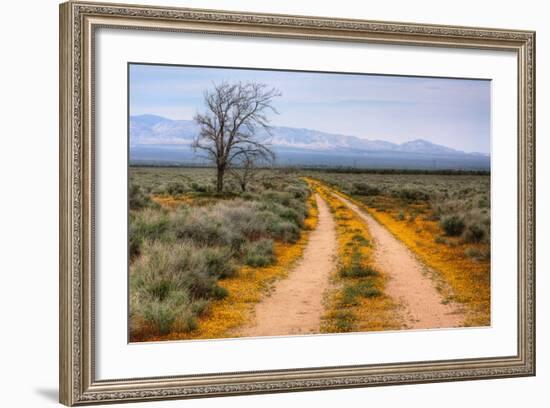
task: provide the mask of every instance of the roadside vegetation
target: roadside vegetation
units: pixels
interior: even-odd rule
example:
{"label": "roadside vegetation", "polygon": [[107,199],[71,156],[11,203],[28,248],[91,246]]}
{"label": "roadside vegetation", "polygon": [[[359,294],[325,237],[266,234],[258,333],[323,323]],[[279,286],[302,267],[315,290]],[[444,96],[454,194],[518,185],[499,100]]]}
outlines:
{"label": "roadside vegetation", "polygon": [[[251,302],[258,301],[262,290],[272,281],[283,276],[288,266],[299,257],[307,238],[307,230],[315,223],[315,211],[306,182],[278,171],[261,173],[244,193],[238,184],[226,183],[223,193],[216,193],[216,174],[210,169],[156,168],[131,168],[129,193],[130,211],[129,219],[130,289],[130,341],[158,340],[165,338],[210,338],[226,336],[228,330],[242,322]],[[213,313],[214,309],[226,313]]]}
{"label": "roadside vegetation", "polygon": [[486,175],[381,174],[353,174],[322,172],[309,172],[308,174],[339,190],[366,210],[412,250],[431,270],[445,301],[454,301],[466,306],[466,326],[485,326],[490,324],[490,177]]}
{"label": "roadside vegetation", "polygon": [[387,277],[373,266],[373,243],[366,224],[350,209],[346,206],[334,195],[334,191],[326,186],[311,179],[307,179],[312,189],[319,194],[328,204],[335,218],[338,240],[338,257],[337,266],[332,277],[333,289],[327,294],[326,303],[326,312],[324,316],[321,331],[334,333],[358,331],[372,331],[397,329],[402,327],[402,322],[399,315],[399,306],[383,292]]}

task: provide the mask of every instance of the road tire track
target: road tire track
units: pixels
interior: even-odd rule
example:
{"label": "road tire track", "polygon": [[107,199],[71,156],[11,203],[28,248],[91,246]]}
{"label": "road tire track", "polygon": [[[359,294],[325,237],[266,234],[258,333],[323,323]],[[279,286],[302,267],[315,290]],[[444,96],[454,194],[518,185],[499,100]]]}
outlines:
{"label": "road tire track", "polygon": [[366,223],[375,242],[375,264],[377,268],[385,273],[389,278],[384,292],[403,305],[405,311],[404,315],[406,328],[415,329],[448,328],[461,326],[464,319],[464,315],[457,305],[450,303],[444,304],[442,296],[437,290],[431,278],[425,273],[426,268],[406,246],[369,214],[347,199],[337,194],[333,194],[341,201],[360,216]]}
{"label": "road tire track", "polygon": [[316,229],[311,232],[303,256],[289,273],[288,277],[276,283],[270,295],[266,297],[256,305],[254,322],[250,326],[242,328],[238,335],[248,337],[320,333],[321,318],[324,312],[323,297],[330,286],[329,279],[335,267],[335,258],[337,251],[337,238],[334,218],[328,205],[319,195],[315,194],[318,211],[318,223]]}

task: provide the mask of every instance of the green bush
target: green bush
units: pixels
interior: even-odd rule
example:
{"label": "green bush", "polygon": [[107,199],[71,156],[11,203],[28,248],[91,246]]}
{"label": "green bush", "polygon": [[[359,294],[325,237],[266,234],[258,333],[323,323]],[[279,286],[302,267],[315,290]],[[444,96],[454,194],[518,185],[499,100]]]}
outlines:
{"label": "green bush", "polygon": [[294,243],[297,242],[300,236],[300,228],[296,225],[288,221],[281,221],[270,227],[270,231],[274,239],[278,239],[284,242]]}
{"label": "green bush", "polygon": [[[242,234],[246,231],[246,227],[255,228],[252,218],[254,211],[248,207],[231,209],[224,203],[220,203],[208,208],[193,208],[188,215],[173,225],[176,237],[180,240],[190,240],[201,246],[227,246],[237,252],[246,241],[246,237]],[[242,213],[244,218],[249,217],[248,221],[242,220],[239,222],[236,218],[231,216],[231,212],[235,213],[238,212]]]}
{"label": "green bush", "polygon": [[168,194],[173,195],[173,196],[182,194],[186,192],[186,185],[180,182],[171,182],[169,183],[168,183],[165,189]]}
{"label": "green bush", "polygon": [[153,207],[157,206],[150,198],[148,194],[146,194],[140,186],[136,184],[131,184],[129,188],[128,194],[129,206],[130,210],[138,210],[149,207]]}
{"label": "green bush", "polygon": [[485,251],[481,251],[475,248],[467,248],[465,251],[465,255],[477,261],[486,261],[490,259],[490,252],[489,250]]}
{"label": "green bush", "polygon": [[440,222],[441,226],[445,232],[449,236],[457,236],[461,235],[465,228],[465,223],[463,218],[459,216],[455,215],[447,216],[442,218]]}
{"label": "green bush", "polygon": [[303,226],[304,218],[304,214],[299,214],[298,211],[292,208],[285,208],[279,215],[280,215],[280,217],[291,222],[292,223],[297,225],[301,227]]}
{"label": "green bush", "polygon": [[151,241],[160,240],[169,240],[170,236],[169,231],[170,223],[165,213],[162,210],[147,209],[134,213],[130,213],[129,234],[129,255],[131,260],[140,255],[143,242],[147,240]]}
{"label": "green bush", "polygon": [[191,184],[191,189],[196,192],[199,192],[204,193],[208,191],[208,187],[202,184],[201,184],[194,182],[192,183]]}
{"label": "green bush", "polygon": [[226,247],[214,247],[203,249],[204,259],[209,276],[214,276],[221,279],[232,277],[237,273],[237,267],[232,258],[232,253],[230,249]]}
{"label": "green bush", "polygon": [[139,299],[139,293],[131,293],[131,305],[130,326],[133,331],[146,330],[156,335],[164,335],[169,333],[174,330],[182,332],[187,332],[196,329],[197,325],[196,320],[198,313],[194,312],[185,295],[180,292],[175,292],[161,301],[157,299]]}
{"label": "green bush", "polygon": [[379,195],[381,192],[380,188],[374,186],[366,183],[361,182],[357,182],[352,184],[351,194],[356,195]]}
{"label": "green bush", "polygon": [[293,198],[303,201],[309,196],[309,191],[306,184],[302,184],[300,185],[290,185],[285,188],[285,191],[289,193],[293,196]]}
{"label": "green bush", "polygon": [[148,303],[143,312],[143,317],[147,323],[155,327],[160,335],[169,334],[176,319],[177,310],[173,308],[173,305],[158,301],[153,301]]}
{"label": "green bush", "polygon": [[214,287],[211,293],[211,296],[216,299],[223,299],[228,296],[229,292],[227,289],[220,286],[214,286]]}
{"label": "green bush", "polygon": [[472,224],[470,225],[469,225],[464,233],[464,241],[470,243],[478,243],[482,241],[485,236],[485,229],[480,226],[476,224]]}
{"label": "green bush", "polygon": [[255,267],[264,267],[272,264],[275,260],[273,248],[273,241],[270,239],[264,239],[262,240],[248,243],[244,248],[244,264]]}
{"label": "green bush", "polygon": [[430,198],[429,194],[423,191],[416,189],[407,188],[403,188],[398,190],[394,190],[392,194],[393,196],[401,199],[407,201],[428,201]]}

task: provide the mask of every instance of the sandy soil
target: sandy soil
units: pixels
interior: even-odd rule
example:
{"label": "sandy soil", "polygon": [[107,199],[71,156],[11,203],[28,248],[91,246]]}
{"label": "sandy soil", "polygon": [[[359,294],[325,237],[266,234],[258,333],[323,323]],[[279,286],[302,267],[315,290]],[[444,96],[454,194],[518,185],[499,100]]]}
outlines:
{"label": "sandy soil", "polygon": [[319,333],[320,329],[321,317],[324,311],[323,298],[325,291],[330,287],[329,278],[335,266],[335,260],[337,245],[337,240],[334,220],[327,204],[320,196],[315,196],[319,212],[317,228],[310,233],[310,237],[302,258],[290,272],[287,278],[278,282],[269,296],[256,305],[255,318],[253,326],[245,327],[238,333],[242,336],[265,336]]}
{"label": "sandy soil", "polygon": [[405,245],[396,238],[384,227],[376,221],[373,217],[345,198],[335,195],[339,199],[362,218],[367,224],[371,234],[375,241],[375,262],[378,268],[383,271],[390,277],[386,286],[386,293],[404,306],[406,327],[411,329],[446,328],[460,326],[464,318],[463,314],[455,304],[442,304],[442,297],[436,289],[432,280],[425,274],[426,270],[423,265]]}

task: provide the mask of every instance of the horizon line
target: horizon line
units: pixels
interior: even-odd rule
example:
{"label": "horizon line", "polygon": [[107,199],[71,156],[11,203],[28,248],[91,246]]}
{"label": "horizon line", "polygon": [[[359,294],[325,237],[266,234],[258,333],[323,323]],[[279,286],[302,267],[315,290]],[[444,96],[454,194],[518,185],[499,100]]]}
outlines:
{"label": "horizon line", "polygon": [[[323,130],[306,127],[297,127],[281,125],[270,125],[273,127],[293,129],[314,131],[334,136],[354,137],[361,140],[376,142],[382,142],[392,144],[398,146],[417,141],[421,141],[429,143],[433,145],[443,147],[467,154],[477,154],[489,156],[490,158],[491,152],[471,151],[461,150],[438,143],[435,143],[420,137],[412,138],[403,142],[393,142],[382,139],[375,139],[363,137],[357,135],[351,134],[338,133],[328,132]],[[128,114],[128,120],[133,117],[151,116],[173,121],[182,121],[193,122],[193,119],[175,119],[162,115],[151,113],[143,113],[139,114]]]}

